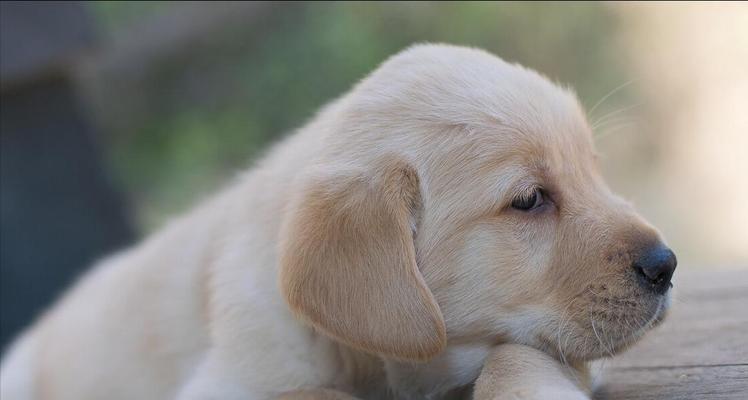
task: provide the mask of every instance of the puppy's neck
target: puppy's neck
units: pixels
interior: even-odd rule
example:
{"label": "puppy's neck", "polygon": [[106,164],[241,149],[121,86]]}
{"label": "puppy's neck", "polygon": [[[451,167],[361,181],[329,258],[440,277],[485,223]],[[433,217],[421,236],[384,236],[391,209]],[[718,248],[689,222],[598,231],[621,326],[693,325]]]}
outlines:
{"label": "puppy's neck", "polygon": [[468,398],[469,386],[477,379],[486,358],[491,350],[492,343],[475,343],[471,344],[448,345],[442,353],[425,363],[412,363],[388,360],[383,360],[386,384],[393,397],[399,399],[421,399]]}
{"label": "puppy's neck", "polygon": [[337,347],[340,363],[340,373],[341,381],[338,388],[363,399],[390,399],[392,391],[389,387],[383,361],[377,356],[369,354],[337,342]]}
{"label": "puppy's neck", "polygon": [[475,381],[491,348],[491,343],[469,344],[451,345],[443,352],[428,362],[422,363],[414,363],[390,360],[367,354],[343,345],[338,345],[344,382],[340,388],[363,399],[429,399],[462,398],[461,393],[469,391],[468,385]]}

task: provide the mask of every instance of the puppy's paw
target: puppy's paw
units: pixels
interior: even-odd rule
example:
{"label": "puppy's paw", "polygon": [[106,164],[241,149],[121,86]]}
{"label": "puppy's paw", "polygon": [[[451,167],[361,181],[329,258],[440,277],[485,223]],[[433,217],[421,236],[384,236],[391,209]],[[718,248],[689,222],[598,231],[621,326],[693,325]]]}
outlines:
{"label": "puppy's paw", "polygon": [[589,393],[586,376],[582,370],[561,363],[547,354],[528,346],[513,344],[507,344],[496,347],[486,361],[480,375],[475,384],[474,400],[514,400],[518,399],[527,400],[589,400]]}

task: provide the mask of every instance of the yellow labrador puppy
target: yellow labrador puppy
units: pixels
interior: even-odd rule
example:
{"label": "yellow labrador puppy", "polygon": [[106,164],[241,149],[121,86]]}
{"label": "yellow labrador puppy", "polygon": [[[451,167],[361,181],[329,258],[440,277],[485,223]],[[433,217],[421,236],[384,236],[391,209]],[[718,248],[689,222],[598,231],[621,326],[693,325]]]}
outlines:
{"label": "yellow labrador puppy", "polygon": [[230,188],[137,246],[102,262],[12,346],[2,365],[2,399],[268,399],[276,397],[306,399],[431,399],[467,397],[486,364],[474,388],[475,398],[587,398],[584,362],[624,350],[662,319],[668,307],[670,280],[677,263],[657,232],[606,187],[597,168],[590,129],[575,96],[536,73],[479,50],[442,45],[418,45],[397,54],[281,144]]}

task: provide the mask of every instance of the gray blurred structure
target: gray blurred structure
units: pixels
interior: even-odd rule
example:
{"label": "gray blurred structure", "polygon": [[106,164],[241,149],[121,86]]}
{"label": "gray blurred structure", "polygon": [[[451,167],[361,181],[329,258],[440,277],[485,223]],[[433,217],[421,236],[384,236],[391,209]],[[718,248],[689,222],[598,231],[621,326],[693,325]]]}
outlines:
{"label": "gray blurred structure", "polygon": [[75,2],[1,2],[0,10],[0,184],[0,345],[4,348],[13,337],[51,303],[74,278],[97,258],[128,243],[133,236],[122,202],[108,181],[94,141],[93,129],[78,103],[69,75],[69,66],[95,42],[90,18],[83,4]]}

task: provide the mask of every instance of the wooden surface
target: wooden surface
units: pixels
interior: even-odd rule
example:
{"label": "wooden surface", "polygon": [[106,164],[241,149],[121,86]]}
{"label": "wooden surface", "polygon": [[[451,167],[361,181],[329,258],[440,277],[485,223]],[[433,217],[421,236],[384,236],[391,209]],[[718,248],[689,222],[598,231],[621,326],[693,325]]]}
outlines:
{"label": "wooden surface", "polygon": [[611,360],[603,361],[593,369],[597,374],[598,387],[595,392],[595,399],[601,400],[652,399],[748,399],[748,270],[701,270],[697,271],[679,270],[676,274],[675,286],[676,290],[671,314],[664,324],[654,330],[638,344],[623,354]]}

